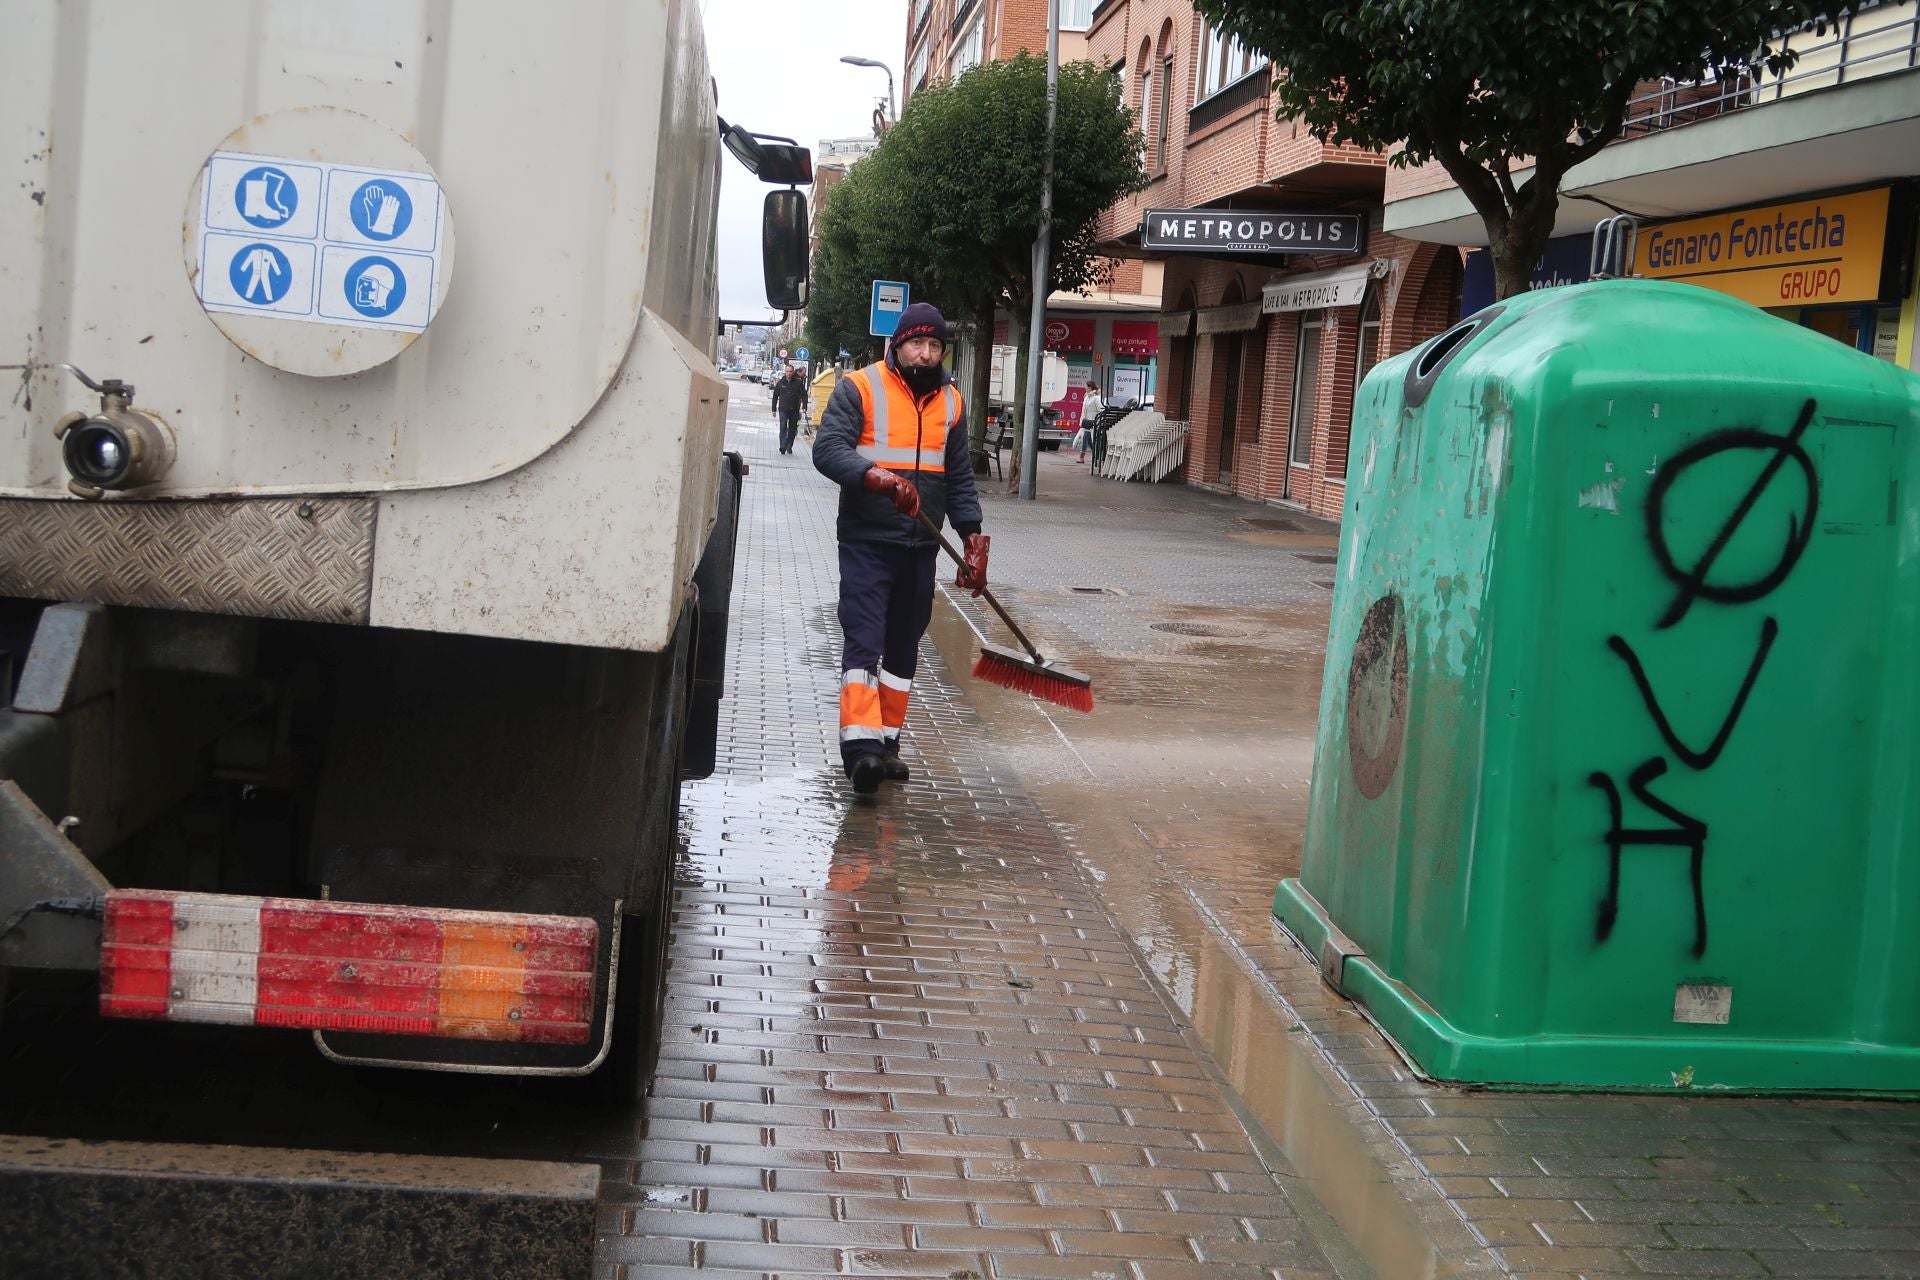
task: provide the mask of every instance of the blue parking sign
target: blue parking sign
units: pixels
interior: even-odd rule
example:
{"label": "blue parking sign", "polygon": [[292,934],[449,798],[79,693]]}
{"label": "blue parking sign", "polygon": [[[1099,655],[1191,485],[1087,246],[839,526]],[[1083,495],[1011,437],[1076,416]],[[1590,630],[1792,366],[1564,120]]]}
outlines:
{"label": "blue parking sign", "polygon": [[902,314],[908,305],[909,289],[907,283],[877,280],[873,282],[870,314],[870,334],[883,337],[891,337]]}

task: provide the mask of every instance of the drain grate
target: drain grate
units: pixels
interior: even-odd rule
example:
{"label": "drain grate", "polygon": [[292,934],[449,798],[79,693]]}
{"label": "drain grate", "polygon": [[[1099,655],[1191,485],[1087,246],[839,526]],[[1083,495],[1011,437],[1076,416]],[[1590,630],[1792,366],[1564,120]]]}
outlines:
{"label": "drain grate", "polygon": [[1069,585],[1065,589],[1068,593],[1080,595],[1119,595],[1124,594],[1115,588],[1096,586],[1077,586]]}
{"label": "drain grate", "polygon": [[1312,585],[1331,591],[1335,589],[1335,583],[1330,580],[1313,580]]}
{"label": "drain grate", "polygon": [[1337,562],[1337,556],[1333,554],[1307,553],[1295,553],[1296,557],[1306,562],[1318,564],[1333,564]]}
{"label": "drain grate", "polygon": [[1215,624],[1171,621],[1150,624],[1150,629],[1162,632],[1190,636],[1220,638],[1243,637],[1251,633],[1244,630]]}
{"label": "drain grate", "polygon": [[1305,532],[1304,527],[1294,520],[1283,518],[1242,517],[1242,522],[1251,528],[1266,531],[1291,532]]}

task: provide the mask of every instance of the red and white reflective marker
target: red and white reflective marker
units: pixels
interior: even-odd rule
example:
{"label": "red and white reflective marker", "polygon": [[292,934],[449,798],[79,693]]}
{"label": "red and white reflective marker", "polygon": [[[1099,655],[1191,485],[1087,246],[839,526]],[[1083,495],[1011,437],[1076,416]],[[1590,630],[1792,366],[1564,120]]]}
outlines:
{"label": "red and white reflective marker", "polygon": [[101,960],[101,1012],[108,1016],[557,1044],[584,1044],[593,1021],[598,922],[585,918],[147,890],[114,890],[107,895]]}

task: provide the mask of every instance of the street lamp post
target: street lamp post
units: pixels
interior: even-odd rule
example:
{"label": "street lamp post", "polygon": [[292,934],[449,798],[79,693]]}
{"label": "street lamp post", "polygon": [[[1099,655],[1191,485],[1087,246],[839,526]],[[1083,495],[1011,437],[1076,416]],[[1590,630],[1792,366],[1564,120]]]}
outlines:
{"label": "street lamp post", "polygon": [[888,84],[888,92],[887,101],[889,122],[897,120],[897,113],[894,103],[894,82],[891,69],[884,63],[871,59],[854,55],[845,55],[840,58],[841,62],[851,65],[881,69],[886,73]]}
{"label": "street lamp post", "polygon": [[1058,90],[1060,0],[1049,0],[1046,97],[1046,123],[1038,233],[1033,251],[1033,295],[1028,340],[1028,363],[1020,457],[1019,497],[1029,500],[1036,498],[1037,477],[1038,425],[1044,354],[1045,311],[1049,291],[1054,152]]}

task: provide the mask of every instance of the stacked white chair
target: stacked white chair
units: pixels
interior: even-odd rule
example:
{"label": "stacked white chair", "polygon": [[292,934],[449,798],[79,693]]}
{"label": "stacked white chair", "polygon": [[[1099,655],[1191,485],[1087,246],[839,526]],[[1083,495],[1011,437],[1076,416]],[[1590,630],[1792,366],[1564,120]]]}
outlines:
{"label": "stacked white chair", "polygon": [[1170,421],[1155,411],[1141,410],[1130,413],[1108,430],[1107,451],[1101,474],[1104,478],[1158,482],[1172,474],[1184,461],[1188,424],[1183,421]]}

